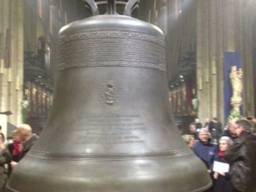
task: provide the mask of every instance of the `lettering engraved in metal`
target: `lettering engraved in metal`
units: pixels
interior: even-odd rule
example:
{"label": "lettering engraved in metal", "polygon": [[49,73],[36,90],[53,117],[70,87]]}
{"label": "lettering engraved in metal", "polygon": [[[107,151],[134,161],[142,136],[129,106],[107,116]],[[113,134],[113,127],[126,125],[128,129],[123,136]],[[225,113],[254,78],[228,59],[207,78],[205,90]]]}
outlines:
{"label": "lettering engraved in metal", "polygon": [[144,143],[145,138],[148,133],[148,131],[139,115],[128,115],[102,114],[95,115],[91,114],[86,116],[79,124],[86,124],[86,127],[82,129],[76,129],[77,133],[76,141],[74,141],[76,145],[85,144],[121,144]]}
{"label": "lettering engraved in metal", "polygon": [[154,69],[162,71],[166,71],[165,60],[165,49],[164,45],[163,38],[159,38],[147,34],[143,34],[135,32],[109,31],[101,31],[99,32],[91,32],[81,33],[73,35],[67,36],[63,36],[61,39],[61,52],[63,56],[61,59],[59,66],[59,70],[63,70],[71,68],[84,67],[122,67],[145,68]]}
{"label": "lettering engraved in metal", "polygon": [[71,41],[90,40],[88,39],[110,38],[127,39],[134,38],[132,39],[137,39],[143,41],[148,41],[159,44],[160,45],[163,47],[164,47],[165,42],[163,37],[158,37],[143,33],[136,32],[116,31],[110,31],[102,30],[100,31],[89,31],[81,33],[76,33],[69,36],[64,36],[64,35],[60,37],[60,44],[62,45]]}

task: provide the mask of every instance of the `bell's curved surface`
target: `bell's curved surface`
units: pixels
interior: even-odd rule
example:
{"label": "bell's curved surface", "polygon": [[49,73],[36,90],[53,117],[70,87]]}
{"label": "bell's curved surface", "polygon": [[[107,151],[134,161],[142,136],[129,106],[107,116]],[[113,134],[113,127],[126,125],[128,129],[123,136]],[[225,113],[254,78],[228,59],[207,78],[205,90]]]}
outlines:
{"label": "bell's curved surface", "polygon": [[184,144],[176,128],[169,108],[165,53],[165,42],[163,32],[155,26],[127,16],[115,15],[101,15],[72,23],[62,28],[60,35],[60,41],[61,61],[59,65],[59,75],[56,87],[53,109],[49,119],[48,128],[44,130],[38,142],[15,170],[8,184],[8,191],[17,192],[142,192],[197,192],[202,191],[209,187],[211,183],[204,165]]}

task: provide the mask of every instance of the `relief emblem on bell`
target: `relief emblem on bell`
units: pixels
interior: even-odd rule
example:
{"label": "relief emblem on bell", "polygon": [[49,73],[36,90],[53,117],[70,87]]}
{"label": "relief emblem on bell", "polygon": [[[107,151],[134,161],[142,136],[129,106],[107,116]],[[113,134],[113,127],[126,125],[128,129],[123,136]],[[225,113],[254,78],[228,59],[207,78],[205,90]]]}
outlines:
{"label": "relief emblem on bell", "polygon": [[110,105],[114,105],[114,104],[116,101],[115,88],[114,84],[109,82],[109,83],[106,84],[105,89],[104,95],[106,104]]}

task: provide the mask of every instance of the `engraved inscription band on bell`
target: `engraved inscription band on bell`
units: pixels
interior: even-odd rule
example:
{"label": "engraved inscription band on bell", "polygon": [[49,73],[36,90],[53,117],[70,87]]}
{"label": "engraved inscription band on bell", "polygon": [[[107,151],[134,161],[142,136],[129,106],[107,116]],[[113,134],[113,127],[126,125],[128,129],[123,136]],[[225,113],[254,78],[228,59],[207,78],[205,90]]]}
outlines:
{"label": "engraved inscription band on bell", "polygon": [[[165,58],[164,54],[162,54],[165,50],[164,43],[164,39],[150,35],[135,32],[109,31],[98,31],[96,32],[89,32],[76,34],[69,36],[62,36],[60,41],[62,49],[61,50],[63,57],[59,65],[59,70],[81,67],[127,67],[155,69],[161,71],[166,71]],[[100,46],[104,43],[104,47]],[[145,46],[141,46],[142,43]],[[124,49],[124,45],[126,46]]]}

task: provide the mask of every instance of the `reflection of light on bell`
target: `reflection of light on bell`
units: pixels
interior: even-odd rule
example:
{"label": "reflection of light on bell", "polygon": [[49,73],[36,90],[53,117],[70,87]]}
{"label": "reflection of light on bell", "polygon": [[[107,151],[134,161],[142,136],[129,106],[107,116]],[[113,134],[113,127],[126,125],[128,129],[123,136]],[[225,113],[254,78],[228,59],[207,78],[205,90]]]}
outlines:
{"label": "reflection of light on bell", "polygon": [[203,164],[187,147],[182,140],[171,116],[168,101],[168,92],[165,55],[165,37],[159,28],[127,16],[113,15],[102,15],[75,22],[62,29],[60,35],[60,46],[61,58],[53,108],[49,120],[48,128],[44,130],[38,142],[15,170],[8,184],[8,191],[31,192],[57,192],[116,192],[136,192],[140,191],[161,192],[179,192],[204,191],[211,183],[207,172]]}
{"label": "reflection of light on bell", "polygon": [[91,153],[93,151],[89,148],[88,147],[85,151],[87,152],[85,153]]}
{"label": "reflection of light on bell", "polygon": [[145,164],[145,160],[139,159],[138,159],[133,162],[136,164],[141,165]]}

